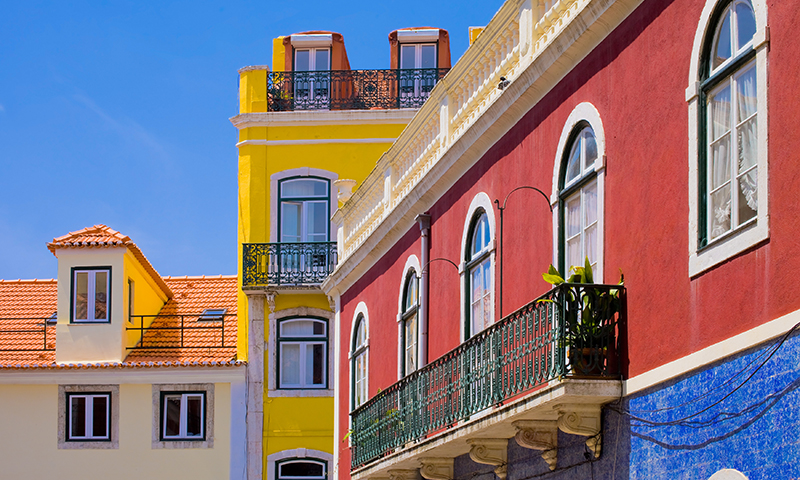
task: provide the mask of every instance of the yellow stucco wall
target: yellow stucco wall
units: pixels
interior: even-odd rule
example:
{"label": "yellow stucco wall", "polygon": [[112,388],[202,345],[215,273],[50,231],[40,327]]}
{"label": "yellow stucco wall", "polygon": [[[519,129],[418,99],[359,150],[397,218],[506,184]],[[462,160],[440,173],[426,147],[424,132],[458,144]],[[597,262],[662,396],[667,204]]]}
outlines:
{"label": "yellow stucco wall", "polygon": [[72,450],[58,449],[58,385],[0,385],[0,449],[2,456],[1,478],[16,479],[33,479],[56,478],[63,480],[94,478],[172,480],[185,478],[200,479],[224,479],[230,477],[230,384],[218,382],[215,386],[214,448],[208,449],[151,449],[153,415],[151,384],[124,384],[119,386],[119,448],[112,450],[96,450],[92,449]]}
{"label": "yellow stucco wall", "polygon": [[[123,289],[124,315],[126,322],[130,318],[128,308],[130,303],[128,297],[129,293],[128,284],[129,279],[134,282],[134,296],[133,315],[157,315],[168,299],[137,259],[128,251],[124,257],[124,282],[121,288]],[[126,346],[135,346],[141,337],[140,332],[135,330],[125,330]],[[142,319],[133,317],[133,323],[125,323],[125,327],[139,327]],[[154,318],[144,318],[144,328],[148,327]]]}

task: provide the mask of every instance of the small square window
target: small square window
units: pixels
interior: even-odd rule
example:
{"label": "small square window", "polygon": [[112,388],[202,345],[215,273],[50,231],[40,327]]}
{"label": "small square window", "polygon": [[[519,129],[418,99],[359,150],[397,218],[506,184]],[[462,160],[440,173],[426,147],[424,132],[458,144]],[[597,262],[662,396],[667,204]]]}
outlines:
{"label": "small square window", "polygon": [[58,390],[59,397],[58,404],[58,449],[118,449],[119,385],[59,385]]}
{"label": "small square window", "polygon": [[67,418],[68,416],[67,441],[110,441],[110,435],[109,427],[110,421],[110,392],[88,394],[67,393]]}
{"label": "small square window", "polygon": [[223,320],[225,313],[227,309],[223,308],[217,308],[213,309],[205,309],[201,314],[198,319],[198,321],[219,321]]}
{"label": "small square window", "polygon": [[152,441],[151,448],[156,449],[213,448],[214,412],[214,384],[152,384],[153,406]]}
{"label": "small square window", "polygon": [[97,268],[73,268],[72,273],[71,306],[73,323],[83,323],[110,322],[110,309],[111,267],[99,267]]}
{"label": "small square window", "polygon": [[161,417],[162,421],[161,436],[162,440],[204,440],[205,408],[205,392],[162,392],[162,412]]}

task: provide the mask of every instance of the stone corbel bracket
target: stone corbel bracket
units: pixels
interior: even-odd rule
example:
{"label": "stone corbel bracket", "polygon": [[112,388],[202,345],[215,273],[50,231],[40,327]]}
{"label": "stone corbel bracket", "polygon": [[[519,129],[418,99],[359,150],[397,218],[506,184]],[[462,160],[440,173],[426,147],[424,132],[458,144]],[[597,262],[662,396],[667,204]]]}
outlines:
{"label": "stone corbel bracket", "polygon": [[595,458],[599,458],[601,453],[602,444],[601,427],[601,406],[597,405],[571,404],[564,404],[553,407],[559,412],[558,427],[561,431],[570,434],[590,437],[586,441],[586,445],[592,452]]}
{"label": "stone corbel bracket", "polygon": [[417,480],[417,470],[413,469],[396,469],[394,470],[390,470],[387,472],[390,480]]}
{"label": "stone corbel bracket", "polygon": [[436,457],[420,458],[420,475],[427,480],[453,480],[453,471],[454,459],[452,458]]}
{"label": "stone corbel bracket", "polygon": [[554,420],[521,420],[511,423],[517,430],[515,437],[516,442],[521,446],[525,448],[537,450],[542,450],[541,456],[547,463],[551,471],[556,469],[557,461],[557,448],[558,422]]}
{"label": "stone corbel bracket", "polygon": [[505,480],[507,475],[507,451],[508,439],[484,438],[474,438],[472,439],[466,439],[471,448],[469,453],[470,457],[474,462],[484,464],[497,466],[494,471],[500,480]]}

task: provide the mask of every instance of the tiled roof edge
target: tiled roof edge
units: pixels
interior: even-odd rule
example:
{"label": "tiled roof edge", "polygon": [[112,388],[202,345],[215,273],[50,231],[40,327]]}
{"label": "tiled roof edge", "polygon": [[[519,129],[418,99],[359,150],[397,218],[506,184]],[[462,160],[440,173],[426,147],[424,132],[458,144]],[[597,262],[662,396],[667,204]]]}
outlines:
{"label": "tiled roof edge", "polygon": [[80,363],[58,364],[54,363],[48,364],[27,364],[21,363],[10,365],[0,365],[0,370],[31,370],[35,369],[50,370],[78,370],[126,368],[159,368],[180,367],[184,368],[191,367],[234,367],[247,365],[247,361],[235,360],[228,361],[218,361],[168,362],[138,362],[104,363],[86,364]]}

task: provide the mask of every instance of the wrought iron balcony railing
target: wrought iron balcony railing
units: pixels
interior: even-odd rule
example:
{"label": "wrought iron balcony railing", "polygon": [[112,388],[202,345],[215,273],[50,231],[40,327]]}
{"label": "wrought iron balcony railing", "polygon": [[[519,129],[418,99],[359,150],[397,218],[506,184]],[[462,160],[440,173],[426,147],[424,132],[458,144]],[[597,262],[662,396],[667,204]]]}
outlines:
{"label": "wrought iron balcony railing", "polygon": [[338,260],[336,242],[310,242],[306,243],[257,243],[243,244],[243,287],[258,286],[317,285],[322,283],[335,268]]}
{"label": "wrought iron balcony railing", "polygon": [[617,285],[562,284],[468,340],[453,350],[384,390],[352,412],[351,455],[351,468],[355,469],[393,452],[396,448],[446,429],[480,411],[501,404],[540,387],[551,380],[562,377],[619,377],[620,332],[625,320],[625,288]]}
{"label": "wrought iron balcony railing", "polygon": [[381,109],[419,108],[425,101],[436,83],[443,78],[449,69],[402,69],[398,70],[352,70],[275,72],[268,74],[268,107],[270,111],[316,110],[358,110]]}
{"label": "wrought iron balcony railing", "polygon": [[[0,352],[32,352],[55,351],[56,327],[55,319],[51,317],[26,317],[24,318],[0,318]],[[6,325],[13,325],[13,328],[7,328]]]}
{"label": "wrought iron balcony railing", "polygon": [[137,343],[128,347],[128,350],[188,349],[193,348],[213,349],[236,348],[236,314],[207,314],[199,313],[191,315],[171,315],[167,314],[151,315],[131,315],[132,326],[125,328],[130,332],[138,332]]}

